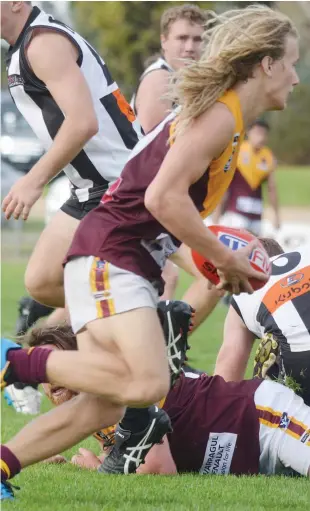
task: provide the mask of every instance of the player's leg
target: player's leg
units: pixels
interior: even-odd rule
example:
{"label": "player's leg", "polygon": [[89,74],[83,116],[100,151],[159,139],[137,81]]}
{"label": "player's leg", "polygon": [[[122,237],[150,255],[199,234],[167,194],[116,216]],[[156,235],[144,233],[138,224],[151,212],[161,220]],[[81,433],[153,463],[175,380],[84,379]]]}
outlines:
{"label": "player's leg", "polygon": [[28,291],[33,298],[39,302],[52,307],[64,307],[63,262],[72,241],[75,232],[79,224],[79,220],[61,211],[58,211],[43,231],[30,258],[26,271],[25,278],[25,284]]}
{"label": "player's leg", "polygon": [[264,381],[258,388],[255,394],[255,404],[259,414],[260,426],[260,472],[267,474],[284,474],[297,473],[304,476],[308,476],[310,468],[310,409],[299,396],[298,396],[290,389],[278,383],[270,381]]}
{"label": "player's leg", "polygon": [[171,261],[167,260],[163,270],[162,276],[165,282],[165,287],[163,295],[161,296],[161,300],[172,300],[174,296],[178,282],[179,275],[179,271],[176,265]]}
{"label": "player's leg", "polygon": [[[152,284],[141,277],[92,257],[81,257],[71,260],[65,268],[66,294],[73,330],[80,333],[85,326],[104,354],[101,358],[95,353],[65,352],[51,352],[36,347],[29,353],[24,350],[10,349],[6,354],[13,376],[7,379],[6,384],[13,381],[36,382],[40,383],[47,381],[79,391],[99,394],[115,403],[135,405],[139,402],[143,406],[161,399],[168,389],[169,376],[163,332],[156,311],[158,294]],[[112,352],[111,345],[116,345],[117,356]]]}
{"label": "player's leg", "polygon": [[36,419],[24,427],[16,436],[6,443],[5,447],[11,451],[19,460],[21,469],[53,455],[58,454],[73,446],[96,431],[114,424],[120,420],[125,412],[123,408],[112,404],[103,398],[90,394],[81,393],[65,403],[40,416]]}

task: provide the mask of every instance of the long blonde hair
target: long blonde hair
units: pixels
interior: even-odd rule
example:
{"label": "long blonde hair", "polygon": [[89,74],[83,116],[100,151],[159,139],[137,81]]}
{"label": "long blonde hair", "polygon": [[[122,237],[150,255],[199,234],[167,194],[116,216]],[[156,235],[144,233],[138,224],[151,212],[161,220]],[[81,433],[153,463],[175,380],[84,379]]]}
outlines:
{"label": "long blonde hair", "polygon": [[176,130],[176,134],[184,129],[187,124],[211,107],[222,94],[240,81],[245,81],[252,76],[253,69],[266,55],[276,60],[282,58],[285,52],[285,42],[288,35],[297,36],[297,31],[291,20],[283,14],[261,5],[252,5],[244,9],[228,11],[221,15],[210,13],[211,18],[206,24],[206,29],[204,33],[204,49],[200,59],[179,70],[171,83],[171,92],[169,96],[176,104],[182,106]]}

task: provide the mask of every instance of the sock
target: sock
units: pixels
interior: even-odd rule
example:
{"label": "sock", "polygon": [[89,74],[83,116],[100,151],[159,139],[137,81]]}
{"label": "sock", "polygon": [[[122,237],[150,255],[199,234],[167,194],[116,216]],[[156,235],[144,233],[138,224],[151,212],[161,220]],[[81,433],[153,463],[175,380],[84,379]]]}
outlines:
{"label": "sock", "polygon": [[47,359],[53,350],[39,347],[36,347],[28,349],[10,349],[7,354],[7,359],[10,363],[8,373],[6,380],[8,384],[16,382],[31,383],[44,383],[48,382],[46,374],[46,369]]}
{"label": "sock", "polygon": [[1,482],[5,482],[6,480],[11,478],[18,474],[21,470],[21,466],[19,461],[15,455],[5,446],[1,444],[1,458],[0,462],[1,472]]}
{"label": "sock", "polygon": [[127,408],[124,416],[120,424],[122,429],[131,431],[131,433],[137,433],[143,431],[148,425],[150,421],[149,412],[149,408]]}

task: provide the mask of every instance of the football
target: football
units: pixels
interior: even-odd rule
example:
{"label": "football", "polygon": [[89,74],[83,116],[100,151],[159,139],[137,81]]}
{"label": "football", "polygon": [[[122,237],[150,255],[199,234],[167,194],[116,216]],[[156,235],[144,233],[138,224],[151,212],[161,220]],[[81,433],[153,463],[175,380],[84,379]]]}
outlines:
{"label": "football", "polygon": [[[217,237],[219,240],[232,250],[238,250],[246,246],[253,240],[257,239],[254,235],[247,231],[242,229],[231,228],[219,225],[213,225],[208,227]],[[200,255],[196,251],[192,250],[192,257],[195,264],[198,269],[211,283],[215,285],[219,283],[219,277],[216,268],[210,260]],[[261,244],[251,252],[249,259],[251,266],[256,270],[264,273],[269,276],[271,269],[270,261],[268,255]],[[254,290],[258,290],[264,286],[266,282],[256,279],[248,279]]]}

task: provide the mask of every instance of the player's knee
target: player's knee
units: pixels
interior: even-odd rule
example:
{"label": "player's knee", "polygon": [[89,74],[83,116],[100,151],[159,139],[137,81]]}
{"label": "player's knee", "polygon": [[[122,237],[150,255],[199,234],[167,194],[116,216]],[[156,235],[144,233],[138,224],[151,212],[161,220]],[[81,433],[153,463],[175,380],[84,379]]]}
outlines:
{"label": "player's knee", "polygon": [[26,289],[32,298],[41,303],[46,303],[46,299],[47,299],[53,294],[54,284],[53,279],[49,275],[47,269],[45,272],[41,272],[39,268],[33,268],[31,265],[27,267],[24,280]]}
{"label": "player's knee", "polygon": [[44,283],[43,283],[41,278],[40,277],[40,272],[36,271],[33,270],[31,266],[28,266],[26,270],[24,280],[25,286],[27,290],[31,297],[38,301],[39,301],[38,297],[41,296],[42,292],[42,288],[44,288]]}
{"label": "player's knee", "polygon": [[146,379],[138,380],[132,382],[128,387],[128,389],[124,397],[127,406],[133,406],[131,407],[140,406],[148,406],[160,401],[164,397],[166,396],[169,390],[170,385],[170,381],[168,371],[167,374],[164,374],[156,376],[150,376]]}
{"label": "player's knee", "polygon": [[[89,434],[89,430],[91,429],[91,432],[116,424],[121,420],[124,415],[125,411],[124,407],[120,405],[112,405],[110,402],[108,406],[106,401],[103,402],[99,397],[82,411],[85,419],[84,424],[85,430],[85,434]],[[89,421],[92,423],[90,427]]]}
{"label": "player's knee", "polygon": [[[79,426],[78,426],[81,433],[86,436],[98,430],[115,424],[119,422],[125,413],[125,408],[119,405],[115,405],[108,403],[106,399],[93,395],[84,395],[82,400],[77,399],[78,403],[78,407],[74,405],[71,416],[67,419],[73,420],[76,425],[76,411],[79,415],[78,422]],[[71,422],[71,428],[73,423]]]}

